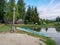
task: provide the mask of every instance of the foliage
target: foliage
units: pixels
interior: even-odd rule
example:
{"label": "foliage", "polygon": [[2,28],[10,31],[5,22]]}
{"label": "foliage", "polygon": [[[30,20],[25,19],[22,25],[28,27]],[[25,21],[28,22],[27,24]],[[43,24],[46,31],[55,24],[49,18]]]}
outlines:
{"label": "foliage", "polygon": [[32,5],[32,8],[29,6],[26,13],[25,22],[28,24],[37,24],[35,23],[39,24],[39,19],[37,10],[36,6],[34,9]]}
{"label": "foliage", "polygon": [[13,17],[13,9],[15,6],[15,0],[9,0],[8,4],[6,1],[6,5],[5,12],[6,10],[5,15],[5,20],[8,20],[8,22],[11,22]]}
{"label": "foliage", "polygon": [[56,22],[60,22],[60,18],[59,15],[56,19]]}
{"label": "foliage", "polygon": [[17,4],[19,16],[18,18],[20,19],[24,19],[25,15],[25,5],[24,0],[18,0]]}
{"label": "foliage", "polygon": [[[1,20],[0,21],[4,19],[4,22],[7,23],[11,23],[13,18],[13,9],[15,6],[16,10],[16,14],[15,12],[16,16],[15,14],[15,20],[16,22],[19,18],[20,19],[24,20],[26,24],[39,24],[40,22],[39,23],[39,18],[38,14],[39,16],[37,9],[37,7],[33,7],[33,6],[31,7],[29,6],[26,12],[25,9],[25,5],[24,0],[18,0],[17,4],[16,2],[15,4],[15,0],[9,0],[8,3],[7,0],[1,1],[3,0],[1,0],[0,3],[1,4],[0,7],[0,18]],[[7,2],[3,2],[5,1],[6,1]]]}
{"label": "foliage", "polygon": [[15,18],[15,20],[17,20],[19,16],[18,9],[17,5],[15,4],[15,0],[11,1],[13,0],[8,1],[10,2],[6,2],[6,6],[5,11],[6,11],[5,14],[4,18],[5,16],[5,23],[7,21],[8,22],[12,22],[13,16],[13,9],[15,6],[16,11],[15,15],[16,13]]}
{"label": "foliage", "polygon": [[31,7],[29,6],[27,10],[25,19],[25,23],[29,23],[27,24],[31,23]]}
{"label": "foliage", "polygon": [[5,0],[0,0],[0,22],[3,22],[4,20],[4,12],[5,4]]}

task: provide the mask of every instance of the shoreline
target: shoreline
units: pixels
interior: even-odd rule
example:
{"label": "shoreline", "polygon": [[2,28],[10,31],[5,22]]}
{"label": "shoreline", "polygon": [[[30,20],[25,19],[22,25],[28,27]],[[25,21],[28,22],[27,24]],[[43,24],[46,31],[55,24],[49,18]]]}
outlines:
{"label": "shoreline", "polygon": [[43,43],[43,42],[38,39],[40,38],[33,37],[26,34],[14,33],[0,33],[0,45],[41,45],[39,44],[45,45],[45,43]]}

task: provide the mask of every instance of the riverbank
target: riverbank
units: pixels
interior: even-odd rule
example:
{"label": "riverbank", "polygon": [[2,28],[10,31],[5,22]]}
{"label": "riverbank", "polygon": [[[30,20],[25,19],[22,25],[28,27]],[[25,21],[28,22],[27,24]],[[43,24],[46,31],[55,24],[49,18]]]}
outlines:
{"label": "riverbank", "polygon": [[[43,42],[46,43],[47,45],[51,44],[51,45],[55,45],[56,44],[55,41],[52,40],[49,38],[49,40],[48,41],[46,37],[40,36],[39,35],[36,35],[31,33],[28,33],[23,31],[18,31],[17,32],[15,31],[15,33],[19,33],[22,34],[23,33],[23,34],[26,34],[37,38],[40,38],[40,40],[42,40]],[[5,25],[5,24],[2,24],[0,25],[0,33],[4,32],[3,33],[7,33],[7,32],[10,32],[11,29],[11,25]],[[17,25],[16,23],[15,26],[22,26],[22,27],[27,27],[27,28],[32,26],[32,27],[39,27],[39,25],[24,25],[24,24]],[[42,39],[43,39],[43,40]],[[51,40],[51,41],[50,40]]]}
{"label": "riverbank", "polygon": [[39,40],[39,38],[33,37],[26,34],[14,33],[0,33],[0,45],[38,45],[42,44],[43,45],[47,45],[45,43]]}
{"label": "riverbank", "polygon": [[24,31],[17,30],[14,32],[18,33],[25,34],[35,37],[40,39],[39,40],[43,41],[46,45],[57,45],[55,41],[48,37],[42,36],[36,34],[28,33]]}

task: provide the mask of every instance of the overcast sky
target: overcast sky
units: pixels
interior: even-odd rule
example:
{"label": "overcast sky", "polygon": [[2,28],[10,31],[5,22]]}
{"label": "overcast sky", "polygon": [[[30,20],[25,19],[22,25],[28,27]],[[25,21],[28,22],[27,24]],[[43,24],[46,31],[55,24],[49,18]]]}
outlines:
{"label": "overcast sky", "polygon": [[[33,6],[31,5],[36,6],[37,6],[39,14],[39,17],[43,19],[54,19],[58,16],[60,16],[60,0],[24,0],[27,7],[29,5]],[[16,1],[17,1],[18,0],[16,0]]]}

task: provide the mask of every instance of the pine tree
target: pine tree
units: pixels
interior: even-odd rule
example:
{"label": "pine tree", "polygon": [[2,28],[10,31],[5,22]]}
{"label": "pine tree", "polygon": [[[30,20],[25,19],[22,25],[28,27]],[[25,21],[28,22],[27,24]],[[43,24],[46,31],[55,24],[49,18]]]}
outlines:
{"label": "pine tree", "polygon": [[0,0],[0,22],[3,22],[4,20],[4,10],[5,4],[5,0]]}
{"label": "pine tree", "polygon": [[29,5],[26,13],[25,21],[26,25],[27,23],[31,23],[32,20],[31,19],[32,11],[30,6]]}
{"label": "pine tree", "polygon": [[34,9],[34,23],[38,23],[37,24],[39,23],[39,18],[37,8],[36,6]]}
{"label": "pine tree", "polygon": [[31,9],[30,5],[27,10],[26,15],[25,21],[26,23],[37,24],[35,23],[39,24],[39,19],[38,12],[36,6],[34,9],[33,5]]}
{"label": "pine tree", "polygon": [[25,13],[25,5],[24,0],[18,0],[17,6],[18,6],[19,18],[20,19],[24,19]]}
{"label": "pine tree", "polygon": [[56,19],[56,22],[60,22],[60,18],[59,15]]}

